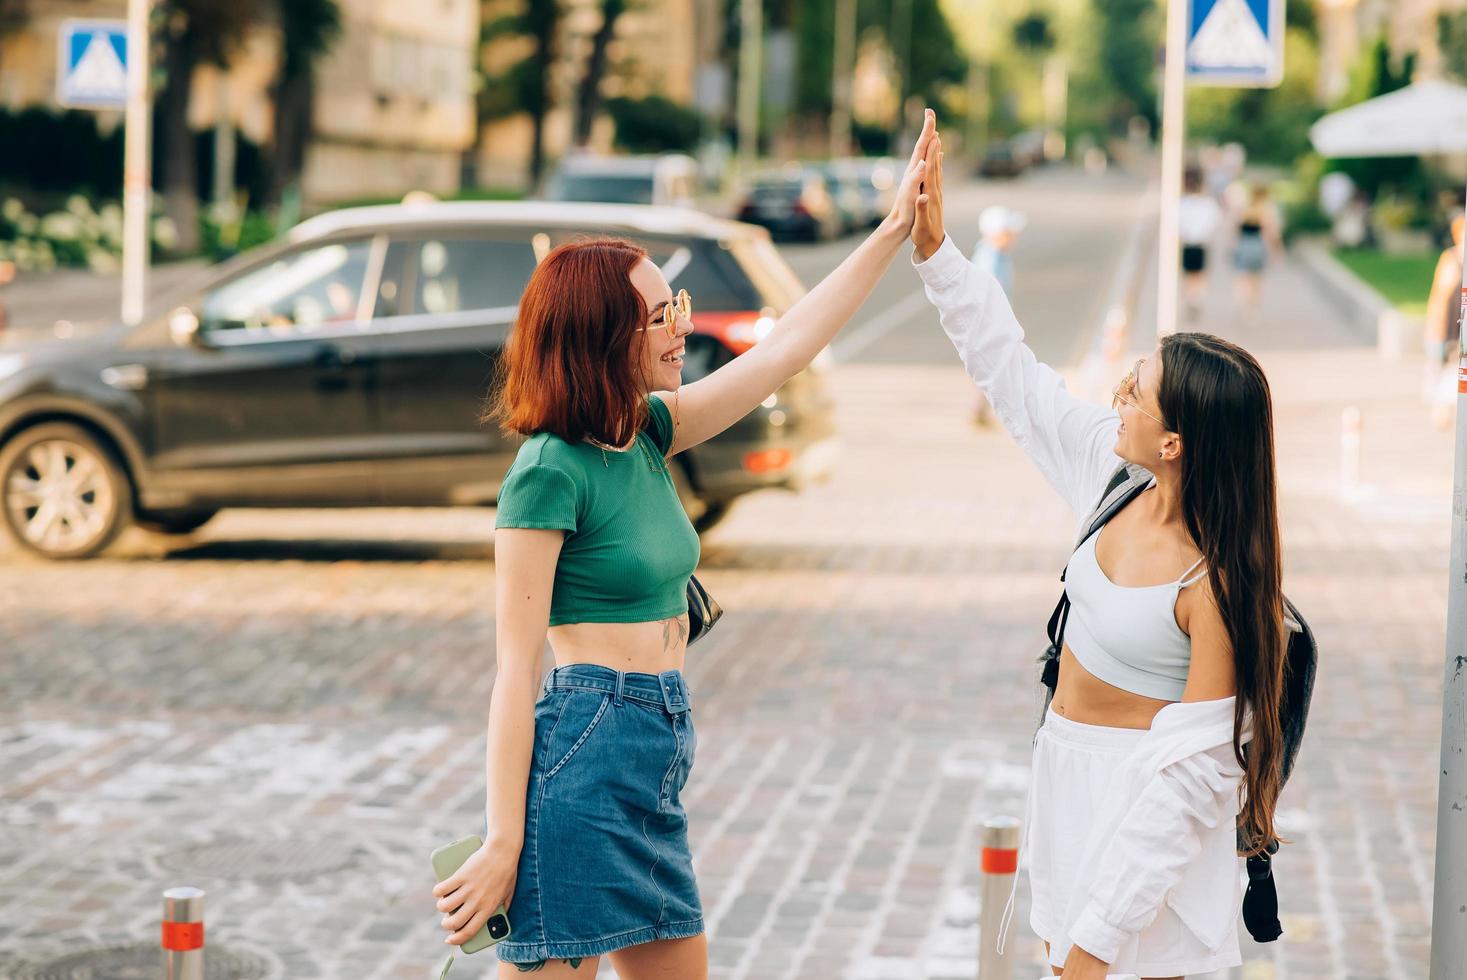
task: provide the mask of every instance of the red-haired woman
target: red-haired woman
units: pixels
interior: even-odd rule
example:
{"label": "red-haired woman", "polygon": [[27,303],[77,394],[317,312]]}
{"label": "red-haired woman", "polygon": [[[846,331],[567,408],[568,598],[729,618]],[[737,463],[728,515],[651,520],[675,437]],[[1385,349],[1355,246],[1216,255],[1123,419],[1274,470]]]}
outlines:
{"label": "red-haired woman", "polygon": [[[486,843],[455,874],[434,888],[449,943],[463,944],[503,905],[513,933],[499,948],[501,978],[522,970],[578,980],[596,975],[601,954],[609,954],[622,980],[707,977],[707,947],[680,796],[696,745],[682,667],[688,631],[686,587],[700,550],[668,474],[667,459],[724,431],[811,362],[862,304],[911,231],[936,120],[929,111],[890,215],[841,265],[788,311],[756,347],[698,382],[681,387],[680,371],[691,306],[685,291],[674,296],[659,268],[631,242],[604,240],[568,244],[547,255],[528,284],[505,355],[494,414],[508,430],[528,436],[502,486],[496,527],[496,680],[488,713]],[[541,683],[540,658],[547,636],[558,666]]]}

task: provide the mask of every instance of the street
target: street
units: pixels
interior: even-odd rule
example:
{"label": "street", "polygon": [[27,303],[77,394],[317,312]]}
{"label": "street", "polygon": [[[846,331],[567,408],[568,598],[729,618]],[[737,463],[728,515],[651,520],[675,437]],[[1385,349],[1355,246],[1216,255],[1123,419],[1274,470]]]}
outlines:
{"label": "street", "polygon": [[[437,845],[478,830],[483,802],[483,731],[494,667],[492,510],[229,511],[192,537],[170,545],[135,530],[103,560],[51,565],[0,549],[0,977],[85,977],[88,964],[137,964],[127,976],[156,976],[160,892],[185,883],[207,890],[209,978],[422,980],[443,958],[427,855]],[[976,975],[980,826],[987,816],[1022,813],[1030,742],[1041,705],[1035,665],[1076,520],[1000,430],[972,426],[973,392],[903,253],[838,342],[831,377],[843,447],[833,480],[796,495],[769,491],[744,500],[704,541],[699,576],[728,614],[686,662],[700,737],[687,797],[717,980],[971,980]],[[1321,646],[1320,678],[1300,765],[1284,794],[1279,825],[1290,841],[1275,862],[1285,936],[1267,947],[1246,943],[1242,978],[1423,978],[1427,972],[1451,477],[1451,435],[1428,426],[1416,361],[1386,362],[1335,322],[1330,304],[1291,262],[1272,272],[1259,318],[1232,321],[1223,280],[1204,325],[1258,352],[1274,384],[1288,593],[1309,618]],[[1057,168],[1010,183],[955,183],[947,198],[954,240],[971,251],[980,207],[998,200],[1027,213],[1014,304],[1040,359],[1076,369],[1090,349],[1127,240],[1150,212],[1142,180]],[[1352,405],[1365,417],[1360,485],[1341,486],[1340,414]],[[836,265],[858,239],[782,249],[808,286]],[[1014,939],[1019,980],[1045,972],[1021,879]],[[456,978],[492,975],[492,953],[455,964]],[[1108,400],[1105,382],[1076,376],[1085,395]],[[1129,337],[1130,348],[1149,351],[1155,335]]]}

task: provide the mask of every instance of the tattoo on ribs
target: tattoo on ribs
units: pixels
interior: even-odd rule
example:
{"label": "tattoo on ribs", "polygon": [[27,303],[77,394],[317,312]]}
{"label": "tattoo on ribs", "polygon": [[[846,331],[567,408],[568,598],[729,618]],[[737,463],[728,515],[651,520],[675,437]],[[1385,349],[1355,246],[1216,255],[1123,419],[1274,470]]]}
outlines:
{"label": "tattoo on ribs", "polygon": [[688,635],[688,625],[686,617],[679,617],[663,621],[664,649],[666,651],[685,643]]}

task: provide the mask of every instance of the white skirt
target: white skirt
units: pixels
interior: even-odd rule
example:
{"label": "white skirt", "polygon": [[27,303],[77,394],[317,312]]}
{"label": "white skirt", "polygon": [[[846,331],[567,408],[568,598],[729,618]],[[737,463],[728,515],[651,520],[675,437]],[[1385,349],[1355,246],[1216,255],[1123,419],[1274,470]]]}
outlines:
{"label": "white skirt", "polygon": [[[1077,723],[1050,710],[1036,737],[1021,863],[1027,870],[1031,891],[1030,924],[1039,937],[1050,944],[1050,964],[1061,968],[1072,944],[1067,934],[1065,916],[1087,844],[1093,815],[1110,789],[1113,773],[1143,735],[1143,730],[1106,727]],[[1164,903],[1154,920],[1131,941],[1124,945],[1116,962],[1110,965],[1110,973],[1133,973],[1143,978],[1186,976],[1241,965],[1236,921],[1220,949],[1209,950]],[[1233,882],[1220,882],[1219,893],[1232,894]],[[1223,832],[1233,834],[1230,825]]]}

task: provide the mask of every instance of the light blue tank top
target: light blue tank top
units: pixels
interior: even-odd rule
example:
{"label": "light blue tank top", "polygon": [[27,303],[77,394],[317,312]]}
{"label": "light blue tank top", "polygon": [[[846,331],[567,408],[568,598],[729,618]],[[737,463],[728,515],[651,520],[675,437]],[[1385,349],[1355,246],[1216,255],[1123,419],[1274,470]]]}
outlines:
{"label": "light blue tank top", "polygon": [[1181,701],[1189,670],[1191,649],[1190,639],[1175,622],[1175,603],[1180,590],[1200,580],[1207,571],[1192,575],[1203,563],[1201,558],[1175,582],[1145,587],[1123,587],[1110,582],[1094,556],[1099,529],[1082,542],[1071,557],[1066,575],[1066,588],[1071,604],[1064,635],[1065,642],[1086,671],[1108,684],[1135,694],[1172,702]]}

